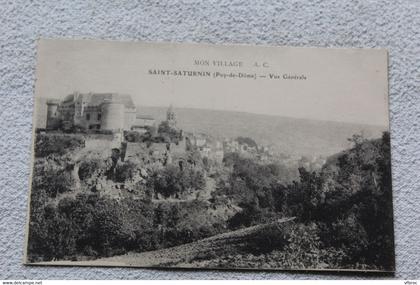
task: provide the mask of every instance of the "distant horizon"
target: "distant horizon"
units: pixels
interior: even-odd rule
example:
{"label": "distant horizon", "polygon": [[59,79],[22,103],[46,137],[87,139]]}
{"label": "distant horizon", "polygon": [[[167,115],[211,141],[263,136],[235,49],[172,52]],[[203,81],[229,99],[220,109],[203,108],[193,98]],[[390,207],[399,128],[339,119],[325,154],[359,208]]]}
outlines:
{"label": "distant horizon", "polygon": [[[386,126],[364,124],[347,122],[331,121],[285,116],[261,114],[243,111],[197,108],[180,106],[172,104],[177,118],[177,126],[187,132],[198,133],[205,133],[218,138],[227,137],[234,138],[240,136],[250,137],[260,144],[273,146],[282,153],[297,155],[321,155],[328,156],[351,147],[348,141],[354,134],[361,134],[367,139],[376,139],[381,138],[384,131],[390,131]],[[162,105],[137,105],[137,114],[153,116],[157,124],[165,120],[169,103]],[[36,126],[40,128],[45,127],[47,108],[46,97],[38,97],[36,103]]]}
{"label": "distant horizon", "polygon": [[[389,127],[385,125],[373,124],[355,122],[345,121],[332,120],[316,119],[284,115],[268,114],[254,112],[237,110],[219,109],[214,109],[201,107],[187,106],[179,106],[172,102],[167,103],[169,104],[163,105],[149,105],[135,104],[138,113],[140,107],[151,108],[168,108],[171,104],[174,109],[189,109],[210,111],[223,112],[228,112],[249,114],[253,115],[266,116],[279,117],[287,119],[303,120],[308,121],[316,121],[323,122],[340,123],[345,124],[366,126],[377,127],[383,128],[389,132]],[[37,97],[40,99],[57,99],[62,100],[68,95],[72,94],[72,93],[65,95],[61,99],[53,96],[49,97],[41,96]],[[112,93],[126,95],[130,95],[130,94],[115,92],[91,92],[91,93],[95,94],[100,93],[104,94],[107,93]],[[90,92],[80,92],[80,93],[85,94]]]}
{"label": "distant horizon", "polygon": [[167,105],[156,106],[158,105],[151,106],[153,105],[136,105],[136,107],[155,108],[167,108],[172,104],[174,110],[179,109],[186,109],[203,110],[207,111],[226,112],[241,113],[261,116],[265,116],[278,117],[288,119],[302,120],[309,121],[317,121],[322,122],[337,123],[354,125],[358,125],[376,127],[382,127],[388,130],[388,126],[384,125],[374,124],[361,123],[357,122],[343,121],[338,121],[318,119],[315,119],[299,117],[281,115],[271,114],[256,113],[254,112],[234,110],[218,109],[214,109],[194,107],[179,107],[175,104],[171,103]]}

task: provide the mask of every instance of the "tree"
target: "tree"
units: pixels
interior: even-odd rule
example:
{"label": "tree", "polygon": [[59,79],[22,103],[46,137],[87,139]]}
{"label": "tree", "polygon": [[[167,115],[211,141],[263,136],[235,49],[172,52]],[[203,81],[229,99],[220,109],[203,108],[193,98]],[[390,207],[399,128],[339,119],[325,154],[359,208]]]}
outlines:
{"label": "tree", "polygon": [[163,121],[159,124],[158,129],[158,135],[162,137],[168,137],[170,143],[171,142],[178,142],[180,139],[180,133],[177,129],[173,128],[169,125],[168,121]]}
{"label": "tree", "polygon": [[44,189],[50,198],[55,198],[59,194],[72,191],[75,186],[75,180],[70,171],[62,168],[52,163],[50,164],[35,164],[34,171],[34,178],[33,182],[32,187],[38,189]]}
{"label": "tree", "polygon": [[105,171],[106,167],[104,160],[103,160],[99,158],[95,158],[91,159],[86,159],[81,162],[79,166],[78,175],[80,179],[82,181],[87,179],[91,177],[95,172],[98,173]]}
{"label": "tree", "polygon": [[139,132],[135,131],[126,131],[124,132],[124,136],[126,140],[126,141],[131,142],[141,142],[142,138],[142,137]]}
{"label": "tree", "polygon": [[60,134],[56,135],[46,134],[36,134],[35,143],[35,157],[47,157],[48,155],[55,154],[60,156],[72,151],[76,150],[76,149],[84,147],[85,143],[83,136],[79,135],[75,136],[71,135],[64,135]]}
{"label": "tree", "polygon": [[172,196],[179,197],[179,195],[193,189],[198,190],[205,188],[205,181],[203,172],[200,170],[195,168],[189,167],[182,170],[178,167],[174,165],[168,165],[161,170],[159,170],[152,175],[152,179],[149,183],[150,187],[154,188],[155,193],[158,193],[162,195],[167,198]]}
{"label": "tree", "polygon": [[246,145],[250,147],[258,148],[258,146],[256,142],[251,138],[249,137],[244,137],[240,136],[236,138],[236,140],[239,144]]}
{"label": "tree", "polygon": [[116,165],[115,172],[115,180],[118,182],[123,183],[135,177],[136,173],[138,173],[139,169],[138,165],[132,161],[131,162],[130,160],[123,163],[119,164]]}

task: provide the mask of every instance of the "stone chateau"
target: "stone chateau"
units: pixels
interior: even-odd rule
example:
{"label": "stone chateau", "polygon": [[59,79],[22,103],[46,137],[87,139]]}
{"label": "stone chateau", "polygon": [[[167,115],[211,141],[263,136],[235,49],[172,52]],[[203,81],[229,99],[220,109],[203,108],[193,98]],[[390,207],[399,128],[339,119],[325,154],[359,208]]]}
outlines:
{"label": "stone chateau", "polygon": [[47,101],[47,118],[46,129],[57,129],[70,130],[75,127],[87,130],[104,130],[113,131],[136,130],[140,132],[148,126],[152,126],[156,124],[154,118],[137,114],[137,109],[130,95],[119,94],[115,93],[83,93],[75,92],[72,94],[68,95],[62,100],[51,99]]}

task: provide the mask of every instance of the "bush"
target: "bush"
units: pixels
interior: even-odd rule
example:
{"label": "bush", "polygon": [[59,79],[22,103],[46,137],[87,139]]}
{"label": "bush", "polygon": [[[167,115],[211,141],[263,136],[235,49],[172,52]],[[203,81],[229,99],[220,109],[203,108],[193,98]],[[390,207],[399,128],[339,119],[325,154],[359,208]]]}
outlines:
{"label": "bush", "polygon": [[88,160],[83,160],[80,164],[78,172],[78,175],[81,181],[85,180],[91,177],[96,172],[100,172],[105,170],[105,163],[102,159],[96,158]]}
{"label": "bush", "polygon": [[119,201],[94,194],[80,194],[74,198],[65,198],[60,201],[57,206],[49,205],[38,205],[31,203],[31,226],[29,230],[28,258],[33,261],[48,261],[54,259],[82,259],[87,256],[96,257],[102,257],[125,253],[132,250],[151,250],[156,249],[151,241],[153,234],[148,235],[152,230],[153,212],[148,204],[138,200],[126,199]]}
{"label": "bush", "polygon": [[177,166],[173,165],[167,165],[164,169],[156,171],[149,182],[149,186],[150,186],[154,189],[155,193],[159,193],[165,197],[178,196],[188,190],[194,189],[197,190],[203,189],[205,186],[205,181],[203,172],[201,170],[193,168],[186,168],[182,170]]}
{"label": "bush", "polygon": [[246,145],[250,147],[252,147],[257,148],[258,146],[256,142],[251,138],[247,137],[242,137],[240,136],[236,138],[236,140],[239,144]]}
{"label": "bush", "polygon": [[76,149],[84,147],[85,143],[83,136],[77,135],[78,136],[42,134],[37,134],[35,140],[35,157],[45,157],[52,154],[62,155],[68,152],[76,150]]}
{"label": "bush", "polygon": [[257,204],[252,202],[248,204],[241,204],[243,210],[237,213],[227,221],[229,228],[234,229],[236,229],[242,227],[248,227],[254,224],[255,221],[258,221],[261,215],[261,211]]}
{"label": "bush", "polygon": [[115,170],[115,178],[116,182],[124,183],[128,180],[133,179],[137,172],[138,172],[138,168],[137,164],[131,161],[127,161],[121,164],[117,164]]}
{"label": "bush", "polygon": [[248,250],[255,254],[268,253],[274,250],[278,250],[283,248],[287,243],[288,245],[287,238],[287,234],[291,228],[283,225],[279,226],[275,224],[266,226],[254,236],[248,245]]}
{"label": "bush", "polygon": [[75,186],[75,181],[70,171],[59,167],[54,165],[35,165],[34,174],[33,173],[34,178],[32,183],[32,187],[36,192],[38,188],[39,189],[43,189],[47,195],[51,198],[55,198],[59,194],[72,191]]}
{"label": "bush", "polygon": [[124,136],[126,140],[126,141],[131,142],[140,142],[142,141],[142,137],[139,132],[133,131],[126,131],[124,132]]}
{"label": "bush", "polygon": [[158,129],[157,131],[160,137],[162,137],[166,138],[171,142],[177,143],[181,138],[181,132],[171,127],[167,121],[164,121],[159,124]]}

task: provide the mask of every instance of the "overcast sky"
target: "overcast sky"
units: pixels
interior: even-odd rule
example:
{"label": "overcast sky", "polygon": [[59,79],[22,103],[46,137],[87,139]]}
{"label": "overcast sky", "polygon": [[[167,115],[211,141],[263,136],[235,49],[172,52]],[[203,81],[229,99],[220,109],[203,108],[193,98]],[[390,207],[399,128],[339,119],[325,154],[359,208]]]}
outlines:
{"label": "overcast sky", "polygon": [[[102,41],[67,41],[49,40],[39,42],[36,90],[36,96],[55,98],[61,98],[74,91],[85,92],[114,92],[130,94],[137,105],[152,106],[167,106],[172,103],[176,107],[186,107],[210,109],[241,111],[261,114],[388,126],[387,56],[385,50],[288,48],[240,46],[217,46],[129,43]],[[267,76],[267,78],[249,79],[226,79],[207,77],[194,77],[155,75],[150,75],[148,70],[157,70],[204,71],[228,73],[236,73],[240,72]],[[194,65],[195,59],[213,61],[242,62],[242,67],[230,67],[198,66]],[[269,73],[280,75],[304,75],[307,80],[268,80]],[[266,63],[267,67],[254,67],[255,62]]]}

